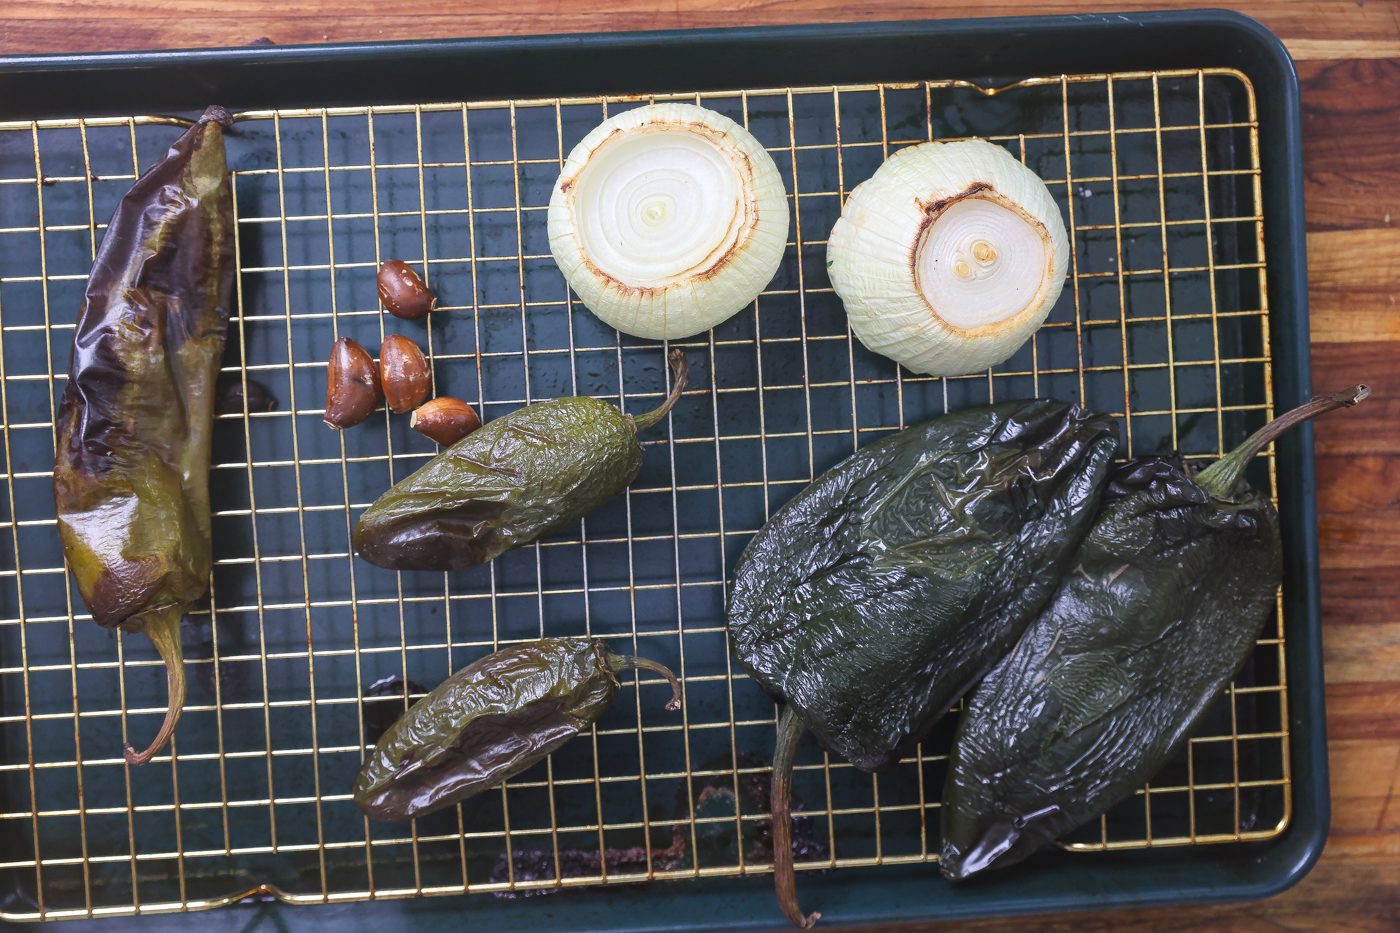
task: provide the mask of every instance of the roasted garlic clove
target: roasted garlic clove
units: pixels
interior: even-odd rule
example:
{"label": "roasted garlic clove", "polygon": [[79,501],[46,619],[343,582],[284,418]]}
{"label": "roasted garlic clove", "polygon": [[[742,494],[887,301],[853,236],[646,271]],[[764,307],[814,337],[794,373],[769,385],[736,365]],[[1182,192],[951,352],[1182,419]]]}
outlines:
{"label": "roasted garlic clove", "polygon": [[377,408],[383,396],[379,373],[372,358],[362,346],[351,338],[339,338],[333,346],[327,369],[327,392],[324,422],[330,427],[340,430],[362,423]]}
{"label": "roasted garlic clove", "polygon": [[396,317],[413,320],[420,319],[436,308],[437,299],[411,266],[401,260],[391,259],[380,263],[377,280],[379,297],[385,308]]}
{"label": "roasted garlic clove", "polygon": [[413,412],[410,427],[441,445],[447,446],[457,442],[481,426],[481,421],[475,410],[467,403],[455,398],[443,396],[428,401]]}
{"label": "roasted garlic clove", "polygon": [[385,400],[390,410],[399,414],[408,413],[423,403],[429,392],[431,380],[431,372],[427,361],[416,343],[402,335],[392,334],[384,339],[380,351],[380,376]]}

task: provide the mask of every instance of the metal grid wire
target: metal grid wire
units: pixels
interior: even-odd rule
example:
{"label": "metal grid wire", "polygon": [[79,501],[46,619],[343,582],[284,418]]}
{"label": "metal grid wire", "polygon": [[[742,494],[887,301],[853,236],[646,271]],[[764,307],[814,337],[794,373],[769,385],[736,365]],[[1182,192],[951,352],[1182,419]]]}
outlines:
{"label": "metal grid wire", "polygon": [[[748,788],[766,773],[775,728],[772,703],[735,668],[724,639],[726,569],[769,513],[841,457],[891,430],[965,404],[1036,394],[1081,400],[1118,418],[1127,455],[1174,448],[1209,460],[1272,415],[1257,120],[1252,86],[1238,71],[1205,70],[1038,77],[998,86],[957,81],[243,113],[229,140],[239,227],[239,290],[226,374],[267,384],[278,410],[219,417],[213,478],[216,565],[208,604],[185,621],[192,693],[181,726],[167,751],[141,770],[124,765],[120,743],[151,736],[164,705],[163,676],[148,644],[99,631],[67,585],[49,494],[54,415],[87,269],[115,200],[174,137],[170,118],[96,118],[0,124],[0,374],[5,489],[0,501],[0,834],[6,920],[122,915],[214,906],[259,893],[302,903],[769,872],[760,843],[766,804]],[[327,347],[346,334],[373,348],[388,330],[408,334],[430,353],[438,391],[478,402],[487,418],[558,394],[593,394],[634,412],[653,407],[665,389],[664,347],[611,332],[572,299],[548,254],[543,210],[568,149],[607,114],[661,98],[695,101],[743,122],[774,155],[790,194],[793,239],[780,274],[749,310],[683,346],[693,381],[663,429],[645,438],[645,470],[629,491],[567,531],[463,574],[394,574],[354,560],[347,544],[352,521],[372,499],[431,455],[432,446],[386,413],[342,435],[319,424]],[[946,379],[911,376],[853,342],[824,270],[825,238],[846,194],[900,146],[974,134],[1002,144],[1046,179],[1071,228],[1071,282],[1037,338],[994,372]],[[664,713],[665,685],[651,676],[624,692],[595,730],[499,790],[409,825],[366,822],[348,797],[374,719],[403,709],[401,695],[368,698],[370,683],[395,675],[415,693],[503,643],[583,631],[671,665],[684,679],[685,709]],[[1288,825],[1291,804],[1281,615],[1186,751],[1149,787],[1069,842],[1070,849],[1132,848],[1270,838]],[[945,723],[910,756],[872,777],[805,745],[794,782],[809,850],[803,869],[935,861],[939,801],[950,723]],[[395,256],[418,264],[443,301],[424,326],[383,316],[373,291],[376,263]],[[1272,457],[1259,463],[1255,482],[1274,488]]]}

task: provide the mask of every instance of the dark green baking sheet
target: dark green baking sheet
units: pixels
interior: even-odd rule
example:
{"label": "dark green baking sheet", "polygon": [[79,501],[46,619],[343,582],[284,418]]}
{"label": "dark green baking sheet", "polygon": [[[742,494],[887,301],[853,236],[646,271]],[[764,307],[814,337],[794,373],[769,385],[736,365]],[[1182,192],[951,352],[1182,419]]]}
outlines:
{"label": "dark green baking sheet", "polygon": [[[991,87],[1028,76],[1170,69],[1237,68],[1256,94],[1267,275],[1272,406],[1281,411],[1310,396],[1298,87],[1291,62],[1279,41],[1256,23],[1231,12],[1197,12],[875,24],[20,58],[0,59],[0,120],[141,113],[191,115],[213,100],[236,110],[783,87],[966,78]],[[932,864],[854,868],[800,875],[807,907],[823,911],[824,925],[1242,899],[1274,894],[1304,875],[1322,849],[1329,816],[1320,644],[1311,430],[1304,426],[1277,447],[1277,490],[1285,535],[1290,818],[1286,830],[1267,841],[1086,854],[1048,853],[1017,870],[954,888],[940,881]],[[666,881],[510,901],[483,894],[295,907],[246,903],[190,918],[171,916],[102,921],[104,925],[317,926],[363,929],[425,923],[458,923],[486,929],[558,930],[761,929],[781,926],[765,873],[746,878]],[[578,390],[599,393],[655,393],[658,368],[642,342],[622,341],[635,365],[617,355],[619,372]],[[967,133],[995,134],[1000,118],[980,103],[949,99],[938,118]],[[938,400],[910,382],[895,416],[909,419],[979,399],[960,388]],[[5,267],[0,263],[0,322],[18,327],[7,352],[21,352],[34,307],[4,288]],[[25,758],[13,687],[0,681],[0,713],[12,714],[3,735],[6,764]],[[7,868],[8,909],[20,909],[33,895],[33,874]],[[14,471],[42,469],[46,433],[14,448]],[[289,354],[311,358],[323,336],[309,326],[287,336]],[[1260,403],[1260,388],[1243,378],[1215,402]],[[151,126],[136,145],[147,162],[171,133]],[[29,844],[12,820],[0,833],[11,854]],[[14,641],[0,636],[0,667],[14,668]],[[788,485],[755,507],[762,513],[799,487]],[[249,125],[241,158],[251,159],[260,129]],[[16,615],[9,589],[0,591],[0,619]],[[10,421],[34,421],[17,409],[27,401],[12,392]],[[239,196],[265,208],[269,193],[244,189]],[[55,322],[77,309],[54,295]],[[188,716],[181,738],[196,748],[195,719]],[[1217,248],[1248,251],[1249,233]],[[1238,110],[1241,102],[1222,90],[1218,107]],[[487,402],[515,397],[504,380]],[[1247,305],[1251,283],[1228,284]],[[818,470],[838,455],[831,449],[813,457]],[[297,409],[313,407],[309,378]],[[0,554],[0,570],[14,570],[14,554]],[[725,541],[726,561],[732,561],[741,541]],[[875,390],[868,401],[877,408],[890,400]],[[3,793],[30,792],[9,779]],[[307,142],[285,137],[289,154]],[[536,373],[537,389],[556,377]],[[48,346],[59,369],[62,347]],[[1155,430],[1144,420],[1142,444]],[[459,666],[472,655],[448,655]],[[998,106],[1018,107],[1014,94]],[[1250,200],[1245,189],[1225,196]]]}

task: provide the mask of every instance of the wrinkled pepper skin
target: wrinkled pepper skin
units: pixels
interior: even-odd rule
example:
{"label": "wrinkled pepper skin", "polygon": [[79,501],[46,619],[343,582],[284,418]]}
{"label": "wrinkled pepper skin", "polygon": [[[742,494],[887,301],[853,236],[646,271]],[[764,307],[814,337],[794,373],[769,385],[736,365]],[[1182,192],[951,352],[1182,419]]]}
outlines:
{"label": "wrinkled pepper skin", "polygon": [[1117,441],[1112,419],[1058,401],[1034,400],[996,404],[948,414],[884,438],[835,466],[783,507],[751,541],[736,566],[728,614],[728,629],[737,656],[757,682],[786,705],[780,716],[771,785],[775,886],[781,910],[796,927],[811,927],[820,914],[804,915],[797,903],[791,846],[791,774],[800,735],[809,728],[826,748],[868,771],[886,764],[901,746],[920,737],[1008,649],[1050,595],[1075,544],[1090,525]]}
{"label": "wrinkled pepper skin", "polygon": [[[1050,602],[1011,651],[981,683],[959,725],[943,800],[941,870],[948,879],[959,880],[986,869],[1014,864],[1131,795],[1181,748],[1198,720],[1242,667],[1274,605],[1282,574],[1278,515],[1268,497],[1244,486],[1241,476],[1251,456],[1298,419],[1296,411],[1262,430],[1237,450],[1194,478],[1178,458],[1150,457],[1128,462],[1114,471],[1099,514]],[[1364,390],[1324,400],[1332,408],[1358,402]]]}
{"label": "wrinkled pepper skin", "polygon": [[184,702],[184,679],[179,627],[183,614],[205,593],[211,569],[211,536],[208,479],[217,376],[224,347],[235,268],[232,196],[222,134],[229,117],[224,109],[212,106],[122,198],[101,242],[90,276],[76,330],[67,385],[58,411],[54,487],[59,532],[68,565],[86,605],[98,625],[147,635],[168,667],[169,708],[156,739],[143,753],[126,748],[127,760],[137,765],[149,759],[170,738]]}
{"label": "wrinkled pepper skin", "polygon": [[903,741],[921,734],[1006,651],[1052,591],[1064,561],[1090,522],[1117,441],[1111,419],[1060,402],[1037,400],[974,408],[943,416],[882,439],[836,465],[783,507],[752,540],[737,564],[727,620],[736,655],[765,690],[792,706],[825,747],[867,771],[882,767]]}
{"label": "wrinkled pepper skin", "polygon": [[642,453],[636,434],[661,420],[678,399],[686,381],[686,366],[680,351],[673,351],[669,362],[675,377],[670,395],[658,410],[633,418],[606,403],[587,397],[562,398],[530,405],[486,424],[443,452],[381,496],[361,517],[352,537],[356,553],[371,563],[394,570],[455,570],[486,562],[507,550],[528,543],[555,528],[574,521],[625,489],[641,471]]}
{"label": "wrinkled pepper skin", "polygon": [[368,817],[383,820],[407,820],[454,804],[499,784],[536,763],[596,722],[613,700],[619,686],[617,672],[642,667],[663,675],[674,688],[668,709],[680,708],[680,687],[672,672],[655,662],[612,653],[600,639],[556,638],[522,644],[498,651],[460,670],[408,710],[379,740],[358,775],[353,792],[354,801]]}

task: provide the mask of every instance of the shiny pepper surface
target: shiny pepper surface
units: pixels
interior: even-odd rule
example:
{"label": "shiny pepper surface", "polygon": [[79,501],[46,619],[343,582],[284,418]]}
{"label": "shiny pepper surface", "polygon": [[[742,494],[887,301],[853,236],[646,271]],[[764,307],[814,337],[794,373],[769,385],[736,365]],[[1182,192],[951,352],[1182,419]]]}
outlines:
{"label": "shiny pepper surface", "polygon": [[149,636],[167,667],[169,699],[165,720],[151,745],[140,753],[126,747],[127,761],[143,764],[169,740],[184,704],[185,684],[179,627],[183,615],[207,590],[211,564],[211,527],[208,485],[217,376],[224,347],[235,267],[233,208],[223,137],[229,114],[212,106],[122,198],[105,232],[92,267],[76,329],[68,382],[58,411],[54,487],[59,532],[67,562],[85,604],[98,624]]}
{"label": "shiny pepper surface", "polygon": [[1178,458],[1148,457],[1116,469],[1092,528],[1074,554],[1054,596],[1012,650],[981,683],[959,725],[941,811],[944,837],[940,863],[943,874],[955,881],[989,868],[1012,865],[1131,795],[1164,766],[1245,662],[1274,606],[1283,571],[1278,516],[1269,498],[1245,485],[1243,471],[1255,454],[1288,428],[1318,414],[1361,401],[1369,391],[1361,385],[1295,409],[1259,431],[1231,453],[1194,477]]}
{"label": "shiny pepper surface", "polygon": [[355,551],[368,562],[395,570],[454,570],[486,562],[507,550],[528,543],[555,528],[577,519],[627,488],[640,471],[643,454],[636,435],[660,421],[680,397],[687,375],[683,354],[673,350],[669,361],[675,378],[670,395],[658,409],[635,418],[602,401],[586,397],[561,398],[530,405],[483,425],[383,494],[360,518],[353,536]]}
{"label": "shiny pepper surface", "polygon": [[777,699],[784,700],[773,772],[775,882],[785,914],[798,927],[814,923],[797,908],[790,854],[788,813],[792,759],[804,728],[813,731],[824,746],[867,771],[886,764],[902,744],[918,739],[1009,648],[1052,591],[1075,544],[1090,524],[1117,440],[1112,420],[1059,401],[1033,400],[995,404],[948,414],[882,439],[834,466],[780,510],[751,541],[736,567],[727,623],[736,654],[755,679]]}
{"label": "shiny pepper surface", "polygon": [[611,703],[619,686],[617,672],[642,667],[663,675],[674,689],[668,709],[680,708],[680,687],[671,671],[653,661],[612,653],[601,639],[555,638],[521,644],[496,652],[462,669],[409,709],[379,740],[358,775],[352,796],[365,815],[382,820],[402,820],[422,815],[458,802],[497,785],[539,761],[596,722]]}
{"label": "shiny pepper surface", "polygon": [[1007,403],[955,412],[884,438],[833,467],[779,511],[750,543],[736,566],[728,622],[738,658],[767,690],[796,709],[823,745],[867,771],[884,765],[901,741],[920,734],[1009,647],[1057,583],[1059,567],[1090,522],[1116,441],[1111,420],[1064,403],[1043,400]]}

